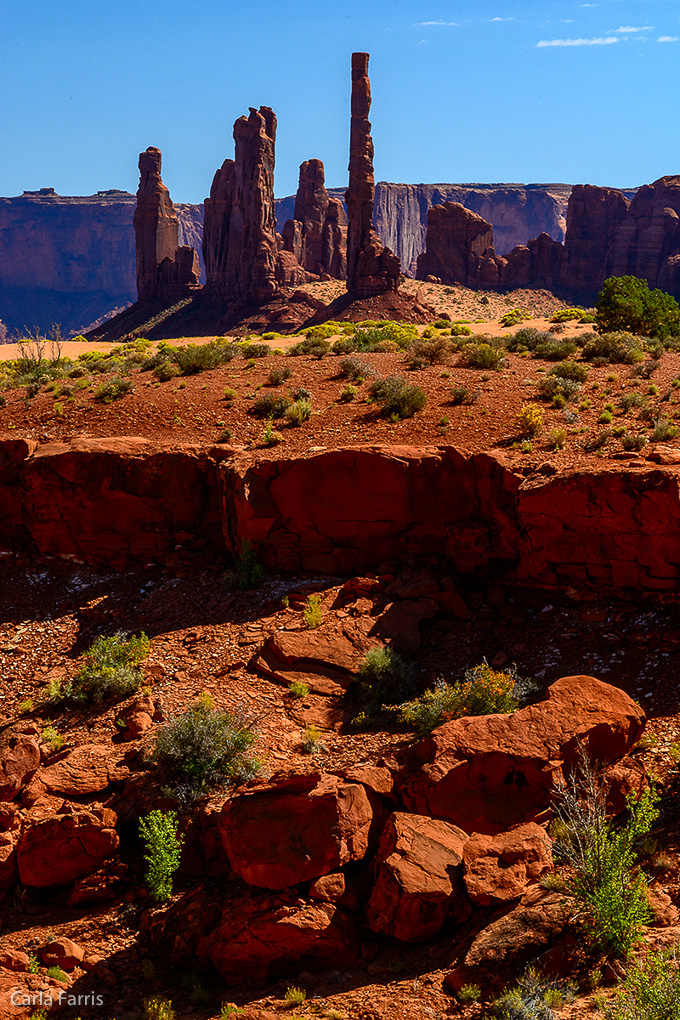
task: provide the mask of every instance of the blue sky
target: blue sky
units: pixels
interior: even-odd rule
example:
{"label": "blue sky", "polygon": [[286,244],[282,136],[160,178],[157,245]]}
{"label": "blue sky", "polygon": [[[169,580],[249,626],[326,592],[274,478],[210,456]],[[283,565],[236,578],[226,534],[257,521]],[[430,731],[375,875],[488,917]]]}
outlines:
{"label": "blue sky", "polygon": [[324,160],[328,186],[345,186],[347,181],[350,53],[358,49],[371,52],[376,179],[404,182],[565,182],[632,187],[680,170],[680,0],[525,0],[354,0],[336,5],[307,0],[0,0],[0,196],[52,185],[60,194],[87,194],[113,187],[137,190],[137,153],[153,143],[163,150],[163,177],[176,201],[200,202],[208,193],[214,170],[233,153],[232,123],[251,106],[270,105],[278,116],[276,192],[279,197],[296,191],[299,163],[313,157]]}

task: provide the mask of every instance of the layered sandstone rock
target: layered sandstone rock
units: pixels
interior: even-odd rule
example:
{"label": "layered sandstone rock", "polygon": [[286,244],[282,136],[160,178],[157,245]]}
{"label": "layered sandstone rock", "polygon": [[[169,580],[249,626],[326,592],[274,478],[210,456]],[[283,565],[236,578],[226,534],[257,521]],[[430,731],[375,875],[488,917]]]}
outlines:
{"label": "layered sandstone rock", "polygon": [[38,768],[41,759],[39,746],[34,738],[20,734],[10,738],[5,747],[0,750],[0,801],[9,801],[13,799]]}
{"label": "layered sandstone rock", "polygon": [[283,229],[284,250],[291,252],[302,267],[310,273],[344,279],[346,275],[347,219],[340,199],[330,197],[326,189],[323,163],[318,158],[301,163],[298,189],[292,219],[285,223]]}
{"label": "layered sandstone rock", "polygon": [[474,833],[464,847],[464,880],[468,895],[473,902],[481,906],[498,905],[521,898],[529,884],[536,883],[540,876],[552,868],[551,841],[544,828],[535,823],[529,822],[493,836]]}
{"label": "layered sandstone rock", "polygon": [[622,219],[608,250],[603,279],[610,276],[633,275],[647,280],[651,287],[658,287],[680,297],[680,176],[666,176],[649,185],[640,188],[628,207],[626,215]]}
{"label": "layered sandstone rock", "polygon": [[493,231],[491,225],[481,217],[471,212],[458,203],[446,203],[432,207],[428,216],[426,251],[418,257],[416,278],[421,279],[431,276],[447,284],[461,283],[466,286],[476,287],[479,283],[478,257],[485,255],[488,249],[493,249]]}
{"label": "layered sandstone rock", "polygon": [[150,147],[139,156],[140,180],[133,222],[136,240],[136,269],[138,301],[145,303],[160,299],[170,302],[181,299],[200,287],[200,271],[197,252],[192,248],[178,245],[178,218],[168,191],[161,178],[161,151],[154,147]]}
{"label": "layered sandstone rock", "polygon": [[573,766],[583,745],[592,760],[607,764],[622,757],[641,735],[645,721],[644,711],[624,692],[589,676],[564,677],[550,686],[545,700],[509,715],[494,715],[460,719],[444,724],[414,748],[405,765],[409,773],[402,784],[402,797],[408,809],[449,821],[467,831],[492,835],[535,818],[549,803],[555,784],[563,780],[562,765]]}
{"label": "layered sandstone rock", "polygon": [[374,152],[369,117],[371,102],[370,82],[368,76],[369,53],[352,53],[352,77],[349,182],[346,198],[348,223],[347,246],[347,289],[350,294],[360,298],[397,291],[400,271],[399,261],[388,248],[384,248],[373,226],[374,188],[373,156]]}
{"label": "layered sandstone rock", "polygon": [[220,822],[220,836],[232,867],[248,884],[271,889],[279,889],[322,876],[353,860],[360,860],[366,855],[373,835],[375,801],[362,784],[343,782],[337,776],[317,774],[294,777],[282,783],[273,783],[267,788],[233,797],[225,803]]}
{"label": "layered sandstone rock", "polygon": [[235,158],[225,160],[213,179],[210,196],[205,202],[203,249],[207,277],[206,295],[209,301],[235,304],[261,304],[271,299],[282,286],[295,286],[307,280],[307,275],[295,261],[279,257],[274,210],[274,183],[276,116],[269,107],[260,107],[259,111],[251,107],[248,117],[242,116],[234,123]]}
{"label": "layered sandstone rock", "polygon": [[471,909],[462,885],[462,864],[464,848],[468,840],[467,834],[453,825],[423,816],[397,812],[390,817],[381,835],[375,859],[373,886],[366,910],[368,925],[374,932],[407,941],[425,941],[437,935],[449,917],[460,923],[470,916]]}
{"label": "layered sandstone rock", "polygon": [[604,281],[609,253],[618,231],[627,214],[629,202],[622,192],[612,189],[595,187],[588,185],[579,185],[572,190],[567,211],[567,238],[561,283],[564,288],[577,294],[589,294]]}

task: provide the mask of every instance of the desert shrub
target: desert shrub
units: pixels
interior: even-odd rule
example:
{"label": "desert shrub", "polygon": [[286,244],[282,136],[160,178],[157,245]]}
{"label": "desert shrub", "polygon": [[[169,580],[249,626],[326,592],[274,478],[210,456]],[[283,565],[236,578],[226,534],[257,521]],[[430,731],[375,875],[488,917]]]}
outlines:
{"label": "desert shrub", "polygon": [[624,450],[629,451],[640,451],[647,444],[647,437],[642,434],[626,433],[621,438],[621,442]]}
{"label": "desert shrub", "polygon": [[305,991],[298,987],[288,987],[284,995],[284,1001],[290,1006],[302,1005],[306,1001],[307,995]]}
{"label": "desert shrub", "polygon": [[133,391],[134,387],[131,379],[122,377],[118,375],[115,375],[107,381],[100,383],[95,390],[94,397],[95,401],[109,404],[118,399]]}
{"label": "desert shrub", "polygon": [[578,904],[581,923],[589,941],[604,952],[626,959],[642,938],[643,930],[651,915],[647,899],[647,882],[637,867],[638,841],[647,834],[658,814],[656,805],[657,795],[648,789],[637,798],[629,797],[627,817],[622,825],[616,826],[607,818],[606,790],[583,750],[578,765],[568,782],[558,787],[554,808],[558,824],[554,826],[555,841],[553,850],[556,860],[568,864],[573,871],[566,887]]}
{"label": "desert shrub", "polygon": [[63,735],[59,733],[57,729],[51,725],[44,727],[41,734],[41,740],[46,744],[47,744],[51,752],[57,752],[63,748],[65,741]]}
{"label": "desert shrub", "polygon": [[436,329],[443,330],[449,328],[451,324],[449,319],[440,318],[431,324]]}
{"label": "desert shrub", "polygon": [[323,615],[321,605],[321,596],[317,594],[308,595],[303,611],[303,616],[306,624],[310,629],[314,629],[320,626],[323,619]]}
{"label": "desert shrub", "polygon": [[623,414],[629,413],[633,409],[639,409],[647,406],[648,402],[647,398],[641,394],[636,392],[625,394],[619,399],[619,406]]}
{"label": "desert shrub", "polygon": [[265,343],[249,343],[243,346],[242,351],[243,357],[249,359],[257,359],[265,357],[271,354],[271,347]]}
{"label": "desert shrub", "polygon": [[349,357],[341,359],[339,373],[343,378],[347,378],[354,382],[360,382],[369,377],[375,375],[375,371],[371,365],[355,357]]}
{"label": "desert shrub", "polygon": [[304,698],[308,696],[310,692],[310,686],[302,681],[291,681],[289,685],[289,692],[293,698],[298,699]]}
{"label": "desert shrub", "polygon": [[253,404],[252,411],[256,416],[264,418],[283,418],[287,410],[291,403],[291,397],[269,393],[259,396]]}
{"label": "desert shrub", "polygon": [[572,986],[563,981],[546,979],[530,968],[514,987],[508,990],[500,997],[493,1002],[490,1015],[498,1020],[557,1020],[552,1007],[561,1005],[568,999],[573,998]]}
{"label": "desert shrub", "polygon": [[481,998],[481,987],[474,985],[468,984],[463,986],[462,986],[456,996],[459,1002],[466,1003],[478,1002]]}
{"label": "desert shrub", "polygon": [[85,656],[84,663],[74,680],[55,691],[54,701],[64,700],[77,703],[99,704],[107,700],[125,698],[138,689],[144,677],[138,665],[149,653],[150,643],[144,631],[137,637],[130,637],[121,631],[111,636],[99,636]]}
{"label": "desert shrub", "polygon": [[616,332],[607,332],[600,335],[590,334],[590,338],[583,344],[582,355],[587,360],[603,364],[608,363],[634,364],[644,359],[644,355],[639,337],[628,332],[618,331]]}
{"label": "desert shrub", "polygon": [[310,418],[312,411],[312,405],[310,400],[306,399],[297,399],[286,408],[285,413],[285,417],[289,424],[294,427],[299,427]]}
{"label": "desert shrub", "polygon": [[455,405],[468,404],[474,403],[478,398],[480,393],[479,389],[472,391],[467,387],[463,386],[457,386],[452,389],[451,396],[451,403]]}
{"label": "desert shrub", "polygon": [[672,296],[658,289],[650,290],[646,281],[633,276],[610,277],[605,281],[596,301],[595,310],[596,329],[601,333],[623,330],[646,336],[663,338],[680,335],[680,306]]}
{"label": "desert shrub", "polygon": [[430,364],[442,364],[449,360],[452,348],[450,341],[443,336],[437,336],[430,339],[422,339],[415,341],[407,347],[406,356],[407,363],[410,369],[418,369]]}
{"label": "desert shrub", "polygon": [[587,366],[581,364],[568,361],[564,361],[559,365],[554,367],[549,371],[548,375],[581,383],[583,383],[587,380],[589,371]]}
{"label": "desert shrub", "polygon": [[328,354],[331,349],[330,343],[326,340],[317,336],[307,336],[305,339],[299,342],[289,349],[290,356],[310,355],[319,359]]}
{"label": "desert shrub", "polygon": [[359,323],[352,337],[344,337],[334,343],[333,348],[334,353],[347,353],[381,351],[404,349],[417,339],[419,335],[417,328],[413,325],[387,321],[380,323]]}
{"label": "desert shrub", "polygon": [[313,724],[309,724],[301,732],[301,748],[303,753],[312,755],[324,752],[327,750],[326,744],[321,740],[321,732],[319,728]]}
{"label": "desert shrub", "polygon": [[623,983],[616,990],[613,1004],[605,1006],[605,1020],[680,1020],[680,965],[677,946],[650,953],[643,962],[632,960]]}
{"label": "desert shrub", "polygon": [[149,814],[139,820],[139,832],[144,843],[146,852],[144,858],[147,865],[145,879],[153,899],[158,902],[165,902],[172,894],[173,876],[180,864],[181,851],[184,840],[183,836],[178,835],[178,818],[174,811],[165,812],[153,809]]}
{"label": "desert shrub", "polygon": [[68,983],[68,976],[62,968],[58,966],[52,966],[47,969],[46,974],[47,977],[58,981]]}
{"label": "desert shrub", "polygon": [[220,366],[223,362],[221,350],[218,345],[209,343],[200,345],[192,344],[182,347],[176,348],[173,353],[174,359],[180,371],[184,376],[214,369]]}
{"label": "desert shrub", "polygon": [[391,376],[373,383],[370,389],[370,396],[381,406],[383,414],[397,420],[408,418],[424,408],[427,401],[426,393],[418,387],[407,383],[401,376]]}
{"label": "desert shrub", "polygon": [[502,672],[494,670],[484,661],[480,664],[465,671],[464,680],[449,684],[441,678],[420,697],[399,705],[398,709],[401,721],[420,735],[424,735],[451,719],[469,716],[516,712],[527,689],[527,682],[518,677],[514,668]]}
{"label": "desert shrub", "polygon": [[651,437],[652,441],[657,442],[663,442],[671,440],[677,437],[678,433],[678,426],[665,417],[660,417],[656,420]]}
{"label": "desert shrub", "polygon": [[353,324],[344,323],[332,320],[327,321],[327,322],[310,327],[305,330],[304,334],[307,339],[321,339],[325,340],[339,333],[348,327],[348,325],[352,327],[350,332],[354,332]]}
{"label": "desert shrub", "polygon": [[502,366],[504,359],[504,353],[503,349],[487,343],[481,343],[475,344],[471,343],[465,345],[461,352],[459,363],[464,367],[499,370]]}
{"label": "desert shrub", "polygon": [[172,1001],[158,997],[154,997],[145,1001],[145,1020],[175,1020],[175,1011],[172,1005]]}
{"label": "desert shrub", "polygon": [[450,333],[452,337],[467,337],[472,336],[472,331],[467,325],[460,323],[453,323],[450,328]]}
{"label": "desert shrub", "polygon": [[284,381],[288,380],[292,374],[291,368],[286,367],[282,368],[276,368],[271,370],[267,378],[267,385],[274,387],[282,385]]}
{"label": "desert shrub", "polygon": [[583,309],[575,308],[568,308],[556,311],[551,318],[550,321],[554,323],[562,323],[570,321],[581,320],[583,315],[585,314]]}
{"label": "desert shrub", "polygon": [[397,653],[390,648],[375,647],[366,654],[358,670],[357,677],[361,699],[368,716],[375,714],[383,704],[388,705],[398,704],[412,693],[415,682],[415,672],[412,666]]}
{"label": "desert shrub", "polygon": [[561,449],[565,446],[567,434],[565,429],[556,429],[551,430],[551,431],[548,437],[549,445],[556,451]]}
{"label": "desert shrub", "polygon": [[509,327],[517,325],[526,319],[531,317],[530,313],[518,308],[509,311],[502,316],[499,320],[502,326]]}
{"label": "desert shrub", "polygon": [[256,739],[252,723],[242,710],[224,711],[215,709],[210,698],[204,695],[184,712],[176,716],[158,729],[151,759],[161,770],[168,782],[168,790],[183,803],[190,803],[214,789],[240,784],[254,777],[261,765],[249,752]]}
{"label": "desert shrub", "polygon": [[543,412],[537,405],[531,404],[524,404],[516,417],[516,423],[519,431],[522,436],[536,436],[543,426]]}
{"label": "desert shrub", "polygon": [[358,392],[357,387],[349,384],[344,387],[340,393],[338,400],[343,403],[352,401],[356,396]]}
{"label": "desert shrub", "polygon": [[168,381],[171,379],[180,375],[180,368],[169,359],[162,359],[153,369],[154,376],[161,382]]}
{"label": "desert shrub", "polygon": [[564,340],[552,338],[548,341],[537,345],[534,352],[534,357],[550,361],[563,361],[571,357],[578,350],[578,346],[576,342],[572,340]]}
{"label": "desert shrub", "polygon": [[561,406],[564,406],[568,401],[573,399],[582,390],[582,384],[576,380],[549,373],[539,382],[539,393],[542,398],[552,400],[554,404],[560,403],[559,397],[561,399]]}
{"label": "desert shrub", "polygon": [[523,327],[512,335],[507,337],[506,342],[508,351],[514,352],[525,350],[533,352],[540,344],[552,342],[553,338],[549,332],[543,331],[533,327]]}
{"label": "desert shrub", "polygon": [[235,402],[238,396],[237,391],[230,387],[226,387],[224,390],[223,397],[224,401],[230,406]]}
{"label": "desert shrub", "polygon": [[263,566],[258,562],[254,551],[251,544],[248,540],[244,540],[241,545],[240,553],[235,561],[235,568],[237,584],[240,590],[251,590],[257,586],[263,578],[265,573]]}
{"label": "desert shrub", "polygon": [[278,432],[274,430],[271,419],[266,424],[262,434],[261,441],[264,446],[269,447],[276,446],[284,441],[284,437]]}

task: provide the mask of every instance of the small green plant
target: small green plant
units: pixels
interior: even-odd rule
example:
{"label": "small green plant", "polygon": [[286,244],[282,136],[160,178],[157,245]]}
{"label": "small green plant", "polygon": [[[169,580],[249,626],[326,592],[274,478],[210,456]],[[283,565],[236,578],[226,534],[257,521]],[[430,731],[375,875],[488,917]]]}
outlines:
{"label": "small green plant", "polygon": [[221,1005],[220,1014],[220,1020],[229,1020],[229,1018],[235,1015],[241,1014],[245,1011],[232,1003],[226,1003],[226,1002]]}
{"label": "small green plant", "polygon": [[308,595],[303,611],[303,615],[305,622],[310,629],[318,628],[321,625],[323,617],[321,606],[321,596],[318,594]]}
{"label": "small green plant", "polygon": [[96,388],[94,394],[95,401],[109,404],[118,399],[132,392],[134,388],[132,380],[126,377],[115,375],[106,382],[100,383]]}
{"label": "small green plant", "polygon": [[421,388],[409,384],[402,378],[397,375],[373,382],[369,392],[372,399],[381,406],[382,414],[395,420],[401,420],[411,417],[424,408],[427,402],[427,395]]}
{"label": "small green plant", "polygon": [[172,1005],[172,1001],[159,997],[154,997],[145,1001],[145,1008],[146,1020],[175,1020],[175,1012]]}
{"label": "small green plant", "polygon": [[543,413],[538,405],[532,404],[524,404],[521,409],[516,418],[516,422],[520,435],[527,437],[532,437],[538,434],[543,426]]}
{"label": "small green plant", "polygon": [[284,997],[286,1004],[290,1007],[302,1005],[306,1001],[307,997],[306,992],[298,987],[292,986],[287,988]]}
{"label": "small green plant", "polygon": [[46,743],[52,752],[57,752],[63,747],[65,742],[63,737],[54,726],[49,725],[43,728],[41,736],[43,742]]}
{"label": "small green plant", "polygon": [[152,810],[149,814],[139,820],[140,835],[145,845],[145,859],[147,866],[145,878],[153,899],[157,902],[164,902],[172,896],[173,876],[180,864],[181,850],[184,840],[183,836],[178,835],[178,819],[176,813]]}
{"label": "small green plant", "polygon": [[517,675],[514,669],[503,672],[493,670],[484,660],[481,664],[466,670],[463,681],[448,684],[441,678],[420,697],[400,705],[398,709],[402,722],[414,730],[420,735],[424,735],[448,720],[468,716],[515,712],[519,706],[521,693],[524,683]]}
{"label": "small green plant", "polygon": [[40,967],[39,961],[37,957],[34,952],[29,952],[28,955],[29,962],[27,967],[28,973],[35,974],[39,973]]}
{"label": "small green plant", "polygon": [[34,700],[29,698],[19,703],[17,708],[18,714],[23,715],[30,714],[34,709]]}
{"label": "small green plant", "polygon": [[650,953],[644,960],[632,962],[622,984],[615,991],[614,1003],[606,1005],[604,1015],[607,1020],[680,1020],[680,963],[677,946]]}
{"label": "small green plant", "polygon": [[530,313],[519,308],[515,308],[505,313],[500,319],[500,324],[504,327],[509,327],[517,325],[531,317]]}
{"label": "small green plant", "polygon": [[274,430],[271,420],[268,420],[262,435],[262,444],[267,447],[275,446],[284,441],[284,437],[278,432]]}
{"label": "small green plant", "polygon": [[412,692],[415,682],[415,670],[399,654],[390,648],[375,647],[369,650],[359,667],[357,678],[365,713],[368,718],[375,714],[383,704],[390,705],[397,705]]}
{"label": "small green plant", "polygon": [[291,681],[288,688],[291,696],[296,699],[301,699],[305,698],[309,695],[310,691],[309,685],[301,681]]}
{"label": "small green plant", "polygon": [[610,411],[603,411],[599,416],[597,420],[598,424],[611,424],[613,417]]}
{"label": "small green plant", "polygon": [[481,990],[479,986],[468,984],[462,987],[457,994],[458,1001],[461,1003],[467,1003],[478,1002],[481,997]]}
{"label": "small green plant", "polygon": [[321,732],[317,726],[309,723],[301,732],[301,745],[303,753],[311,755],[325,752],[327,749],[326,745],[321,739]]}
{"label": "small green plant", "polygon": [[651,915],[647,899],[647,882],[637,867],[638,847],[641,838],[647,834],[658,814],[656,794],[647,789],[637,798],[628,798],[628,819],[622,826],[614,827],[607,818],[606,791],[587,755],[582,751],[577,770],[568,783],[559,787],[554,809],[558,823],[553,851],[556,859],[570,866],[573,874],[566,887],[580,906],[580,919],[587,938],[596,947],[607,953],[626,959],[641,940],[644,928]]}
{"label": "small green plant", "polygon": [[641,434],[624,434],[621,438],[621,442],[624,450],[629,451],[640,451],[647,444],[647,439],[645,435]]}
{"label": "small green plant", "polygon": [[222,711],[215,709],[210,698],[203,696],[184,712],[174,717],[157,731],[152,758],[168,778],[170,792],[182,802],[191,804],[197,798],[215,789],[244,782],[256,775],[260,767],[260,762],[249,754],[256,737],[252,722],[241,709]]}
{"label": "small green plant", "polygon": [[47,969],[46,976],[55,980],[66,983],[69,981],[68,976],[62,968],[58,966],[52,966]]}
{"label": "small green plant", "polygon": [[557,428],[550,431],[548,438],[549,444],[553,450],[557,451],[563,448],[566,442],[567,434],[565,429],[557,429]]}
{"label": "small green plant", "polygon": [[665,417],[659,417],[656,421],[650,438],[654,442],[663,442],[671,440],[677,437],[678,433],[678,426]]}
{"label": "small green plant", "polygon": [[281,385],[292,376],[292,371],[288,366],[281,368],[277,368],[271,369],[267,378],[267,385],[274,387],[280,386]]}
{"label": "small green plant", "polygon": [[233,432],[229,428],[225,428],[221,430],[221,431],[217,439],[217,443],[230,443],[233,437]]}
{"label": "small green plant", "polygon": [[339,397],[339,401],[344,403],[352,401],[356,396],[358,391],[356,386],[349,384],[344,387],[340,393]]}
{"label": "small green plant", "polygon": [[226,387],[224,391],[223,398],[226,403],[230,406],[237,400],[237,393],[234,389],[230,387]]}
{"label": "small green plant", "polygon": [[310,418],[312,411],[312,405],[310,400],[306,399],[297,399],[286,408],[285,417],[289,424],[294,427],[299,427]]}
{"label": "small green plant", "polygon": [[503,365],[505,352],[503,348],[494,346],[487,343],[470,343],[465,345],[461,353],[460,362],[460,366],[471,368],[500,370]]}
{"label": "small green plant", "polygon": [[149,654],[150,642],[144,631],[137,637],[127,635],[122,631],[110,636],[99,636],[85,656],[84,663],[74,680],[65,684],[56,683],[48,688],[48,700],[98,704],[111,699],[119,700],[128,696],[138,689],[144,677],[138,665]]}
{"label": "small green plant", "polygon": [[248,540],[244,540],[241,545],[240,553],[235,562],[237,583],[240,590],[250,590],[257,587],[265,575],[264,567],[258,561],[251,544]]}
{"label": "small green plant", "polygon": [[479,390],[471,391],[468,387],[462,386],[455,386],[451,392],[451,403],[454,405],[459,405],[463,404],[467,405],[472,404],[478,399],[480,391]]}

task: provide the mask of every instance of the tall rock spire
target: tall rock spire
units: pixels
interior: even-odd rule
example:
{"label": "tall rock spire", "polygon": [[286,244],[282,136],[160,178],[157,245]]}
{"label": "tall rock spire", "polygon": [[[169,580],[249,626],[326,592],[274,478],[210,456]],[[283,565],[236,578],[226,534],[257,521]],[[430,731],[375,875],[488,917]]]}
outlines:
{"label": "tall rock spire", "polygon": [[301,163],[293,220],[286,221],[283,230],[284,249],[293,253],[303,268],[310,273],[327,275],[340,280],[346,277],[346,248],[347,220],[341,200],[328,195],[325,185],[324,163],[316,158]]}
{"label": "tall rock spire", "polygon": [[349,185],[345,198],[348,217],[347,264],[347,290],[359,298],[397,291],[400,271],[399,259],[388,248],[384,248],[373,228],[373,210],[375,189],[373,163],[374,152],[369,117],[371,102],[370,82],[368,75],[369,53],[352,53],[351,125],[350,134]]}
{"label": "tall rock spire", "polygon": [[137,194],[137,204],[133,219],[136,241],[136,261],[138,301],[147,302],[160,298],[174,299],[185,295],[199,287],[200,273],[197,254],[193,248],[178,245],[178,218],[167,187],[163,183],[161,177],[161,151],[155,147],[150,147],[139,155],[140,182]]}

